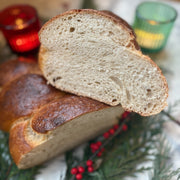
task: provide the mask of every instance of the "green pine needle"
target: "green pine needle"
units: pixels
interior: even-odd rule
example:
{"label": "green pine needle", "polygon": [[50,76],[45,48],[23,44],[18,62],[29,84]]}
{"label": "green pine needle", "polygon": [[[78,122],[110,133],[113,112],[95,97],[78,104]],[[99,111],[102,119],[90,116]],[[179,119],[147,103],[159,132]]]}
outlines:
{"label": "green pine needle", "polygon": [[151,180],[170,180],[174,177],[178,175],[178,179],[180,179],[180,168],[176,170],[172,170],[172,166],[174,166],[170,163],[169,162],[170,158],[169,156],[171,149],[169,145],[167,143],[165,137],[164,137],[160,139],[160,141],[156,144],[157,154],[155,156],[153,172],[152,171],[153,177],[152,175]]}
{"label": "green pine needle", "polygon": [[0,180],[32,180],[34,179],[36,174],[38,174],[39,170],[42,167],[38,166],[25,170],[19,170],[13,161],[11,157],[9,152],[8,141],[9,137],[8,133],[3,133],[5,132],[0,131],[0,155],[1,153],[0,160]]}

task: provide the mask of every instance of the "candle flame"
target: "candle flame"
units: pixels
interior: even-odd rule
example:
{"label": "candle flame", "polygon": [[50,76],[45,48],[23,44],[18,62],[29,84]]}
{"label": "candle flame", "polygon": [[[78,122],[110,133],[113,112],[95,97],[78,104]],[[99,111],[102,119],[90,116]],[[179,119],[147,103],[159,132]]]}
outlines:
{"label": "candle flame", "polygon": [[148,20],[149,24],[154,25],[159,24],[157,22],[153,20],[149,20],[149,22]]}
{"label": "candle flame", "polygon": [[19,18],[18,17],[15,21],[15,23],[18,27],[18,29],[23,29],[24,28],[23,19]]}

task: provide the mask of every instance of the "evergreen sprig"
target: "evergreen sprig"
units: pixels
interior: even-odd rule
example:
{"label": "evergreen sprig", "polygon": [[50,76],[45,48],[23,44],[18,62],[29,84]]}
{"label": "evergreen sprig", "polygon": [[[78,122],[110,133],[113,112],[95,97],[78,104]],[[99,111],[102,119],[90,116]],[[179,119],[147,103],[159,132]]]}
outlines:
{"label": "evergreen sprig", "polygon": [[[150,117],[142,117],[136,114],[132,114],[131,121],[128,122],[128,131],[120,134],[115,138],[106,146],[106,150],[101,158],[96,158],[95,163],[100,160],[99,168],[93,173],[84,173],[83,178],[87,180],[117,180],[122,179],[128,176],[136,176],[137,173],[141,173],[148,170],[153,169],[153,167],[141,167],[137,168],[140,164],[149,161],[157,160],[157,156],[161,158],[167,155],[164,151],[158,154],[153,151],[157,148],[157,143],[161,134],[162,134],[163,124],[166,120],[162,119],[165,116],[162,114]],[[73,151],[71,151],[66,154],[66,158],[68,163],[68,168],[67,175],[66,179],[69,180],[72,176],[70,173],[71,168],[80,165],[82,161],[73,155]],[[161,175],[159,172],[153,173],[158,177],[172,177],[179,172],[179,170],[175,171],[171,171],[169,166],[167,166],[165,171],[161,171]],[[89,147],[92,141],[90,141],[84,152],[83,161],[87,160],[92,155]],[[156,165],[160,163],[161,165],[161,161],[157,161]],[[153,180],[162,180],[160,179],[154,179],[150,178]],[[97,139],[93,140],[97,142]]]}
{"label": "evergreen sprig", "polygon": [[19,170],[13,161],[10,155],[8,145],[9,134],[4,132],[0,131],[0,167],[0,180],[33,180],[36,174],[38,174],[39,170],[42,166],[38,166],[25,170]]}
{"label": "evergreen sprig", "polygon": [[171,180],[173,177],[178,176],[177,179],[178,180],[180,180],[180,168],[176,170],[172,170],[173,165],[169,162],[170,158],[170,153],[171,149],[167,142],[166,141],[165,137],[164,137],[160,139],[160,141],[156,144],[157,154],[156,152],[154,163],[151,180]]}

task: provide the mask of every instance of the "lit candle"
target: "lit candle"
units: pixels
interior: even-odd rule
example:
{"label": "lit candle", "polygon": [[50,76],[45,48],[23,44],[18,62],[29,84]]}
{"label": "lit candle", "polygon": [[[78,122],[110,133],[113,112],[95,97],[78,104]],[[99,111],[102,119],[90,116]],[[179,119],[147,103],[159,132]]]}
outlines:
{"label": "lit candle", "polygon": [[38,36],[38,32],[40,28],[40,25],[36,10],[32,7],[28,5],[15,5],[7,8],[0,12],[0,27],[8,43],[12,49],[12,50],[16,52],[21,52],[19,53],[30,51],[38,47],[40,43],[39,40]]}
{"label": "lit candle", "polygon": [[144,31],[139,29],[136,29],[134,30],[137,36],[137,40],[139,44],[142,48],[153,49],[160,49],[158,48],[162,47],[162,46],[164,42],[164,35],[159,33],[160,34],[156,33],[152,33]]}
{"label": "lit candle", "polygon": [[139,44],[143,51],[152,52],[157,52],[164,48],[166,44],[169,35],[173,26],[175,20],[177,16],[177,14],[176,10],[172,7],[166,4],[158,2],[143,2],[137,6],[136,10],[136,14],[133,27],[135,32],[137,36],[137,41]]}

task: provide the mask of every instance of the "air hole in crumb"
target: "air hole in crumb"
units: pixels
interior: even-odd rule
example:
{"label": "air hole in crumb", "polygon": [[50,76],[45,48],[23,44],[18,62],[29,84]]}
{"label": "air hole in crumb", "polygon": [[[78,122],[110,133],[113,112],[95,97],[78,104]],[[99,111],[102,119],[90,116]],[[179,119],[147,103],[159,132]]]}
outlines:
{"label": "air hole in crumb", "polygon": [[61,26],[57,26],[56,29],[58,30],[60,27]]}
{"label": "air hole in crumb", "polygon": [[109,31],[109,35],[113,35],[115,34],[111,31]]}
{"label": "air hole in crumb", "polygon": [[152,92],[151,89],[147,89],[146,92],[147,90],[147,96],[152,96]]}
{"label": "air hole in crumb", "polygon": [[129,68],[134,67],[131,65],[126,66]]}
{"label": "air hole in crumb", "polygon": [[92,83],[88,83],[88,85],[92,85]]}
{"label": "air hole in crumb", "polygon": [[144,108],[144,111],[148,110],[146,109],[148,108]]}
{"label": "air hole in crumb", "polygon": [[69,15],[68,20],[71,20],[73,18],[70,16]]}
{"label": "air hole in crumb", "polygon": [[71,27],[70,30],[70,32],[74,32],[75,28],[73,27]]}
{"label": "air hole in crumb", "polygon": [[152,103],[148,103],[148,108],[152,107]]}
{"label": "air hole in crumb", "polygon": [[53,78],[53,82],[57,82],[55,81],[62,79],[62,77],[58,76],[60,77]]}
{"label": "air hole in crumb", "polygon": [[96,84],[100,84],[100,82],[95,81]]}
{"label": "air hole in crumb", "polygon": [[101,69],[100,72],[105,72],[105,70],[103,69]]}
{"label": "air hole in crumb", "polygon": [[81,22],[81,20],[79,19],[76,21]]}
{"label": "air hole in crumb", "polygon": [[117,100],[118,99],[113,99],[112,102],[116,102]]}

